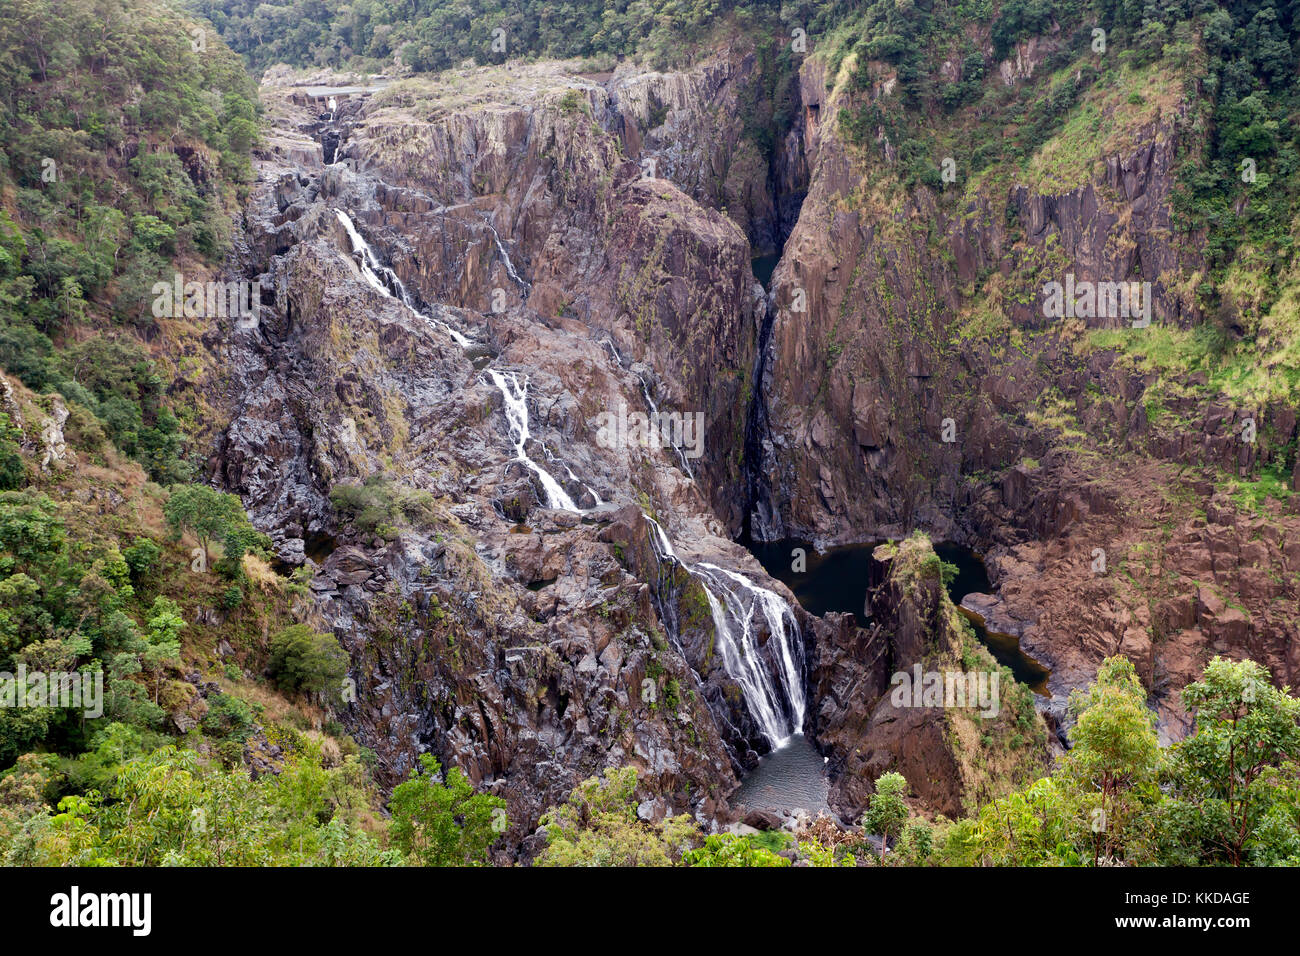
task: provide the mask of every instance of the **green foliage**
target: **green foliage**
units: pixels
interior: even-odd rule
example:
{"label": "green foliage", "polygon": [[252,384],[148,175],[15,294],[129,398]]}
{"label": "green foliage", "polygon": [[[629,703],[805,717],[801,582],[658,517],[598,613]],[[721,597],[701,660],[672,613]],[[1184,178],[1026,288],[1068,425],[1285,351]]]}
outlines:
{"label": "green foliage", "polygon": [[22,439],[22,430],[13,427],[7,414],[0,412],[0,490],[13,490],[22,486],[26,479],[26,470],[21,453],[20,443]]}
{"label": "green foliage", "polygon": [[904,865],[922,865],[927,862],[933,849],[933,828],[923,820],[913,820],[905,825],[896,850],[897,857]]}
{"label": "green foliage", "polygon": [[[783,26],[771,10],[758,3],[654,0],[636,4],[581,0],[558,7],[536,0],[510,4],[501,0],[470,0],[452,5],[438,0],[418,0],[397,6],[376,0],[360,0],[346,4],[338,0],[191,0],[193,7],[215,25],[231,48],[245,55],[256,73],[279,61],[302,67],[345,67],[375,71],[384,69],[400,49],[402,61],[418,71],[438,71],[472,60],[478,64],[499,63],[517,57],[623,57],[640,53],[659,66],[685,60],[690,46],[704,42],[727,11],[733,9],[749,27],[762,22],[778,30]],[[813,36],[834,22],[848,3],[819,3],[785,13]],[[493,49],[494,30],[505,30],[505,49]]]}
{"label": "green foliage", "polygon": [[268,669],[274,682],[283,690],[290,693],[326,694],[337,697],[348,663],[347,654],[333,635],[316,633],[306,624],[295,624],[286,628],[271,638]]}
{"label": "green foliage", "polygon": [[1154,785],[1160,754],[1154,727],[1154,715],[1146,708],[1146,695],[1132,664],[1123,657],[1105,659],[1088,691],[1072,693],[1070,707],[1077,720],[1069,735],[1073,746],[1063,762],[1063,775],[1075,789],[1091,824],[1093,862],[1115,857],[1135,836],[1133,828],[1139,825],[1138,814],[1149,806],[1156,793]]}
{"label": "green foliage", "polygon": [[447,772],[445,782],[440,783],[441,765],[435,757],[427,753],[420,756],[420,767],[412,771],[411,778],[394,789],[390,803],[392,818],[390,833],[395,845],[413,862],[428,866],[478,865],[487,862],[488,849],[503,830],[506,820],[504,814],[505,800],[491,795],[476,793],[463,772],[454,766]]}
{"label": "green foliage", "polygon": [[330,499],[335,508],[349,516],[358,531],[374,532],[387,528],[392,534],[394,525],[420,524],[432,516],[432,497],[428,492],[406,488],[377,473],[367,478],[363,484],[339,483],[330,489]]}
{"label": "green foliage", "polygon": [[[256,139],[254,87],[235,56],[214,37],[202,53],[191,49],[189,21],[163,0],[10,0],[0,20],[0,186],[0,367],[38,392],[54,388],[95,415],[121,449],[141,461],[160,483],[187,480],[177,421],[165,408],[161,377],[131,334],[86,336],[120,319],[153,331],[141,291],[179,270],[161,256],[214,263],[222,257],[238,190],[253,180],[249,152]],[[0,485],[16,486],[5,465],[12,465],[0,441]]]}
{"label": "green foliage", "polygon": [[862,818],[862,825],[866,831],[882,836],[881,859],[884,859],[887,840],[892,836],[898,836],[908,816],[908,809],[904,799],[909,789],[906,779],[896,772],[890,772],[877,777],[875,791],[869,799],[868,807]]}
{"label": "green foliage", "polygon": [[257,533],[252,530],[239,498],[204,485],[174,485],[164,506],[165,518],[174,536],[178,538],[187,531],[195,536],[203,550],[205,565],[207,561],[210,543],[214,538],[224,538],[232,542],[241,558],[245,543],[255,539]]}
{"label": "green foliage", "polygon": [[[1194,22],[1201,28],[1207,58],[1203,88],[1208,97],[1210,140],[1204,154],[1190,158],[1181,173],[1173,205],[1181,225],[1190,235],[1209,230],[1202,247],[1210,268],[1207,306],[1219,306],[1221,295],[1218,285],[1226,278],[1228,267],[1239,250],[1250,249],[1268,288],[1262,306],[1271,302],[1295,247],[1291,229],[1300,196],[1300,150],[1294,118],[1300,91],[1291,44],[1296,26],[1292,9],[1264,0],[1246,0],[1205,6]],[[1251,182],[1242,167],[1248,161],[1257,173]],[[1127,25],[1137,26],[1138,17],[1131,13]],[[1160,18],[1168,25],[1173,17],[1168,14]]]}
{"label": "green foliage", "polygon": [[[354,758],[334,769],[324,769],[310,751],[289,761],[279,774],[252,780],[243,769],[229,770],[202,760],[197,753],[168,746],[121,761],[110,771],[112,782],[103,797],[96,791],[63,797],[52,815],[41,798],[52,782],[49,770],[30,760],[23,767],[22,777],[7,787],[0,784],[0,851],[6,864],[50,866],[214,866],[401,865],[400,855],[381,848],[348,817],[357,797],[358,767]],[[121,739],[105,741],[100,755],[112,765],[111,750]]]}
{"label": "green foliage", "polygon": [[123,556],[130,570],[133,580],[138,581],[151,575],[159,565],[163,550],[152,540],[146,537],[141,537],[136,540],[123,552]]}
{"label": "green foliage", "polygon": [[1204,679],[1184,689],[1184,702],[1196,714],[1196,732],[1163,754],[1158,746],[1143,691],[1131,663],[1120,657],[1105,660],[1092,687],[1074,695],[1071,706],[1078,719],[1071,733],[1073,746],[1051,776],[985,805],[974,817],[940,827],[934,835],[931,864],[1048,866],[1114,863],[1176,865],[1295,865],[1300,856],[1300,701],[1269,683],[1267,672],[1252,661],[1232,662],[1216,658],[1206,667]]}
{"label": "green foliage", "polygon": [[706,836],[702,847],[685,852],[680,860],[683,865],[695,867],[776,867],[791,866],[791,861],[756,843],[748,837],[725,833]]}
{"label": "green foliage", "polygon": [[589,778],[576,786],[565,802],[542,815],[541,822],[547,833],[548,845],[538,858],[537,866],[674,866],[700,839],[699,829],[691,818],[683,814],[655,824],[642,822],[637,817],[635,795],[637,776],[633,767],[607,769],[600,778]]}
{"label": "green foliage", "polygon": [[1197,732],[1173,748],[1167,777],[1171,785],[1160,806],[1160,828],[1157,843],[1162,861],[1176,866],[1211,863],[1270,865],[1300,865],[1300,701],[1272,685],[1267,671],[1252,661],[1233,662],[1216,657],[1206,667],[1203,679],[1183,689],[1183,702],[1196,716]]}

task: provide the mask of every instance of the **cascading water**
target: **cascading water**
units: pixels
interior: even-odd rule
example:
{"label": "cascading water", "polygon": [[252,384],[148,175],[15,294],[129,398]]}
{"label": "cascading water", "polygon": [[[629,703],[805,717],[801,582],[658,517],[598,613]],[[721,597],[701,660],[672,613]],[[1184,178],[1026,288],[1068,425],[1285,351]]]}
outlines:
{"label": "cascading water", "polygon": [[[802,726],[806,706],[802,679],[803,657],[799,629],[789,605],[776,593],[754,584],[738,573],[704,562],[692,567],[678,557],[664,529],[652,518],[645,516],[655,533],[656,552],[660,559],[678,563],[700,583],[706,594],[726,672],[740,686],[749,712],[773,749],[780,749]],[[584,513],[553,475],[528,455],[527,446],[530,437],[526,376],[521,380],[517,373],[489,368],[483,372],[501,393],[516,457],[536,475],[546,495],[548,507],[580,514]],[[391,268],[383,265],[346,212],[334,210],[347,235],[365,281],[380,293],[398,301],[420,318],[445,330],[463,348],[474,344],[457,330],[418,309],[403,282]],[[771,666],[766,665],[758,641],[757,617],[760,613],[767,626],[770,644],[776,642]],[[486,221],[511,278],[527,289],[528,285],[516,272],[495,229]],[[580,481],[571,468],[543,447],[548,459],[563,466],[570,480],[587,488],[598,508],[603,502],[595,491]],[[658,411],[643,377],[638,376],[648,408],[657,416]],[[674,446],[686,474],[693,477],[681,449]],[[618,366],[625,368],[611,340],[606,342]]]}
{"label": "cascading water", "polygon": [[363,276],[371,286],[386,296],[396,299],[415,315],[448,333],[459,346],[466,349],[473,345],[472,341],[449,325],[418,309],[404,284],[392,269],[381,264],[370,246],[360,234],[351,218],[341,210],[336,209],[335,214],[346,231],[354,253],[360,256],[360,265]]}
{"label": "cascading water", "polygon": [[[659,409],[651,396],[648,384],[643,376],[634,372],[641,386],[643,398],[651,414],[653,421],[659,421]],[[683,473],[694,482],[695,477],[684,452],[678,445],[670,442],[671,446],[676,453]],[[629,371],[618,352],[611,338],[607,336],[604,342],[616,364],[625,371]]]}
{"label": "cascading water", "polygon": [[[515,373],[486,369],[486,374],[503,395],[506,413],[517,457],[537,475],[547,496],[548,507],[579,513],[584,513],[554,477],[527,455],[526,445],[530,437],[527,403],[527,377],[521,382]],[[463,348],[471,348],[474,343],[451,326],[418,309],[403,282],[392,269],[380,263],[372,248],[360,234],[351,218],[341,210],[336,209],[335,214],[347,233],[354,253],[358,255],[363,276],[372,287],[383,294],[399,301],[418,317],[443,329]],[[598,507],[604,504],[595,490],[581,481],[567,464],[560,462],[573,482],[584,485]],[[508,271],[513,278],[518,278],[502,247]],[[557,461],[547,450],[548,460]],[[501,248],[499,236],[496,243]]]}
{"label": "cascading water", "polygon": [[[742,575],[707,562],[689,565],[679,557],[666,533],[657,521],[645,514],[654,534],[655,553],[660,561],[673,561],[693,576],[703,587],[710,609],[725,671],[740,687],[749,713],[774,750],[779,749],[795,734],[801,732],[806,709],[806,700],[803,683],[803,638],[790,605],[775,592],[754,584]],[[761,615],[769,633],[768,644],[776,646],[767,663],[758,642],[757,615]]]}
{"label": "cascading water", "polygon": [[524,463],[539,479],[547,496],[547,506],[577,513],[582,511],[551,474],[529,457],[526,446],[530,437],[529,426],[529,416],[526,399],[527,377],[521,383],[515,372],[503,372],[489,368],[484,372],[503,395],[505,411],[516,453],[516,459]]}
{"label": "cascading water", "polygon": [[484,215],[483,220],[492,235],[499,254],[502,259],[510,278],[525,290],[524,295],[525,300],[531,291],[531,285],[518,274],[497,231],[489,218]]}
{"label": "cascading water", "polygon": [[[778,748],[793,733],[799,732],[802,727],[806,706],[803,684],[803,649],[798,625],[789,604],[776,593],[753,583],[739,573],[702,561],[696,566],[700,575],[709,579],[722,591],[732,618],[742,623],[739,638],[729,632],[728,637],[738,658],[737,673],[731,675],[743,685],[753,684],[755,698],[762,698],[761,710],[771,712],[772,721],[757,717],[767,736],[780,735],[773,745]],[[761,614],[768,628],[769,644],[775,642],[771,671],[763,666],[755,625],[757,612]],[[736,586],[729,588],[722,582],[726,579]]]}

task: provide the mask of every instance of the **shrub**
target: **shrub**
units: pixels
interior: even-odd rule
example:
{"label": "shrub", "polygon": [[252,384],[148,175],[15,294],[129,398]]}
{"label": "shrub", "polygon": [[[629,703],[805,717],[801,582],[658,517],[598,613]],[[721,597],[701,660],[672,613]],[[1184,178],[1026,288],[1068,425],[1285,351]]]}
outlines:
{"label": "shrub", "polygon": [[271,639],[269,668],[272,679],[283,691],[323,694],[329,691],[337,692],[347,668],[348,658],[346,653],[333,635],[315,632],[305,624],[296,624],[286,628]]}

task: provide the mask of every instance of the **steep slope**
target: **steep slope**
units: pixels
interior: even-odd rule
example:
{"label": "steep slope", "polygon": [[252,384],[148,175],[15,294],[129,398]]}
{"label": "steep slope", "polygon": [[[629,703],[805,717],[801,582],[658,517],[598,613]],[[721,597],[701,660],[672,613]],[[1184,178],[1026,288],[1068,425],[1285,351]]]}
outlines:
{"label": "steep slope", "polygon": [[[985,552],[1000,596],[999,621],[1053,671],[1054,710],[1113,652],[1129,653],[1160,708],[1163,733],[1175,739],[1188,729],[1174,694],[1216,651],[1265,661],[1280,684],[1296,680],[1297,523],[1295,486],[1297,405],[1291,292],[1242,321],[1240,345],[1210,346],[1223,319],[1205,314],[1206,234],[1180,206],[1185,162],[1208,149],[1193,68],[1204,56],[1195,47],[1142,63],[1115,43],[1108,55],[1090,49],[1086,32],[1060,29],[1012,44],[999,64],[996,37],[977,26],[965,38],[975,90],[987,90],[980,106],[959,109],[941,126],[901,88],[905,63],[868,60],[865,47],[829,40],[802,68],[802,134],[811,171],[810,193],[772,281],[774,319],[763,387],[769,429],[760,442],[751,525],[759,538],[794,536],[830,543],[900,534],[917,525]],[[1152,312],[1057,319],[1044,314],[1047,283],[1150,282]],[[989,165],[980,137],[1012,135],[987,104],[1027,103],[1042,114],[1019,158]],[[933,55],[956,86],[963,81],[957,58],[941,44]],[[1240,288],[1248,269],[1235,265],[1219,282]],[[912,151],[915,136],[929,136],[930,157]],[[944,160],[953,159],[955,182],[942,180]]]}
{"label": "steep slope", "polygon": [[[624,137],[639,139],[637,104],[693,97],[669,114],[681,122],[729,83],[725,66],[686,75],[633,74],[599,85],[560,64],[513,71],[480,69],[343,97],[335,117],[323,108],[327,97],[293,85],[267,89],[268,109],[279,125],[259,163],[241,266],[262,288],[263,312],[251,328],[227,322],[206,339],[213,356],[208,400],[222,409],[211,464],[213,479],[239,494],[284,563],[310,568],[318,627],[331,627],[351,653],[356,693],[342,720],[377,755],[382,782],[397,783],[427,748],[509,802],[508,849],[536,850],[532,829],[540,813],[583,779],[610,765],[635,765],[646,817],[689,811],[706,821],[722,818],[737,774],[771,746],[732,667],[747,653],[785,687],[776,717],[797,729],[803,672],[790,676],[783,654],[813,620],[786,610],[789,594],[728,538],[709,500],[737,521],[744,371],[752,364],[763,297],[751,283],[748,240],[736,225],[627,156]],[[603,411],[675,414],[700,425],[669,442],[605,433]],[[328,166],[312,139],[332,139],[339,132],[338,161]]]}
{"label": "steep slope", "polygon": [[819,639],[811,684],[819,702],[815,732],[830,756],[831,803],[853,817],[865,806],[877,777],[890,770],[903,774],[923,808],[957,818],[1018,784],[1035,779],[1048,767],[1048,729],[1035,708],[1034,695],[984,650],[945,592],[941,562],[926,538],[918,535],[876,549],[869,598],[872,624],[869,630],[847,628],[842,618],[840,633]]}

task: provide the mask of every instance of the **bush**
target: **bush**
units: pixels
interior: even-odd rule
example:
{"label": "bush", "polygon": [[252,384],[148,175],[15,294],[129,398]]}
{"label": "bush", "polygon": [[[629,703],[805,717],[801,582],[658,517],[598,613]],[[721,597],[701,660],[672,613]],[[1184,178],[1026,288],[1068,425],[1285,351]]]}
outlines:
{"label": "bush", "polygon": [[26,472],[19,445],[22,437],[21,430],[11,425],[9,418],[6,414],[0,412],[0,490],[16,490],[26,483]]}
{"label": "bush", "polygon": [[144,578],[156,568],[161,557],[162,550],[151,538],[138,538],[122,553],[133,579]]}
{"label": "bush", "polygon": [[322,694],[331,691],[337,694],[348,663],[347,654],[333,635],[317,633],[305,624],[295,624],[285,629],[271,639],[269,669],[272,679],[284,691]]}
{"label": "bush", "polygon": [[428,492],[406,488],[377,475],[371,475],[363,484],[341,483],[331,488],[329,498],[336,509],[350,516],[356,529],[366,533],[382,530],[383,537],[396,537],[397,526],[428,520],[432,510],[432,499]]}
{"label": "bush", "polygon": [[394,788],[390,807],[392,815],[391,835],[395,845],[413,861],[429,866],[472,865],[486,862],[488,848],[503,829],[505,801],[499,797],[476,793],[464,772],[454,766],[446,774],[445,783],[440,783],[441,767],[437,759],[427,753],[420,756],[420,768],[413,770],[410,779]]}

